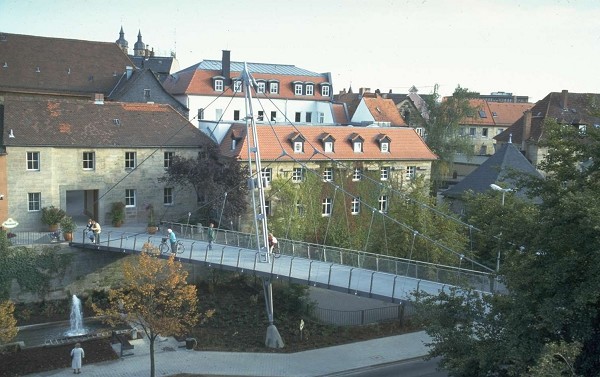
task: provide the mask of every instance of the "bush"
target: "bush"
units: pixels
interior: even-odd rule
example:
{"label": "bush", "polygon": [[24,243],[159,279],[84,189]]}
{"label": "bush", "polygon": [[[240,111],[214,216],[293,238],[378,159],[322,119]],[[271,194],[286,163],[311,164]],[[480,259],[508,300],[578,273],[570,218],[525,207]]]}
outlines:
{"label": "bush", "polygon": [[42,214],[41,221],[45,224],[49,226],[57,224],[63,219],[66,215],[65,211],[59,208],[52,206],[42,207]]}

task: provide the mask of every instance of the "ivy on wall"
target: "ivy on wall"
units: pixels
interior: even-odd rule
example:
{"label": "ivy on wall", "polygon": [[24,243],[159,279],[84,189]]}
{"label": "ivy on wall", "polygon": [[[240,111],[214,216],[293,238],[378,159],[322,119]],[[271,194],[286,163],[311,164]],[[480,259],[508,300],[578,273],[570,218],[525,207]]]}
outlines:
{"label": "ivy on wall", "polygon": [[65,271],[66,267],[72,262],[72,255],[59,253],[60,247],[58,246],[26,247],[22,246],[14,247],[10,245],[5,232],[0,231],[0,279],[0,300],[8,298],[9,294],[10,285],[13,279],[16,279],[21,288],[24,290],[42,295],[48,291],[50,281],[54,275]]}

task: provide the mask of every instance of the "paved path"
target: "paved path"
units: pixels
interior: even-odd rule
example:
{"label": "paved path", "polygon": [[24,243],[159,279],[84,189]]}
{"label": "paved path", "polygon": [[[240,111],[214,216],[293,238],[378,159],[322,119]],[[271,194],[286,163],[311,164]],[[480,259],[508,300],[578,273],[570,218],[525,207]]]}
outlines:
{"label": "paved path", "polygon": [[[169,376],[180,373],[197,374],[215,377],[220,376],[238,377],[242,376],[279,377],[310,377],[325,376],[339,372],[416,358],[421,358],[427,354],[425,343],[431,340],[423,331],[407,334],[308,351],[289,354],[273,353],[255,353],[194,351],[180,348],[181,344],[170,338],[155,344],[156,376]],[[102,377],[124,376],[148,376],[150,368],[149,346],[144,338],[130,342],[135,346],[134,355],[124,357],[118,360],[93,364],[83,364],[82,375]],[[73,374],[71,368],[45,372],[27,375],[29,376],[69,376]]]}

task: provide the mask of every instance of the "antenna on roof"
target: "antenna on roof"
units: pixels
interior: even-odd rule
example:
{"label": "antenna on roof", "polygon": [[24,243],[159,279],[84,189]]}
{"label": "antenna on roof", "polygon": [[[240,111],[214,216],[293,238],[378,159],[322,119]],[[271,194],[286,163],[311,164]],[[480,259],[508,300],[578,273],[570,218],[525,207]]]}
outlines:
{"label": "antenna on roof", "polygon": [[509,134],[509,139],[508,143],[512,143],[512,133]]}

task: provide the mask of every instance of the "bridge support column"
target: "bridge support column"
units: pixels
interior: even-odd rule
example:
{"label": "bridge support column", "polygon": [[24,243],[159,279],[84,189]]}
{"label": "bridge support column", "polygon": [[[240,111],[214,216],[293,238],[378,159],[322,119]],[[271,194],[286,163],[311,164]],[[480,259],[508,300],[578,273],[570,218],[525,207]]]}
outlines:
{"label": "bridge support column", "polygon": [[265,345],[270,348],[284,348],[284,343],[274,323],[273,301],[272,286],[270,278],[263,278],[263,288],[264,292],[266,309],[269,323],[267,330],[266,336]]}

